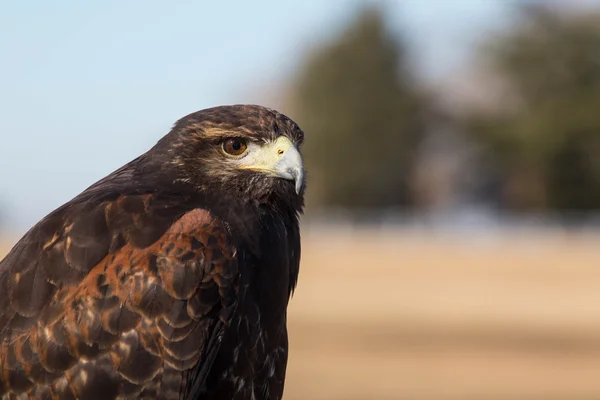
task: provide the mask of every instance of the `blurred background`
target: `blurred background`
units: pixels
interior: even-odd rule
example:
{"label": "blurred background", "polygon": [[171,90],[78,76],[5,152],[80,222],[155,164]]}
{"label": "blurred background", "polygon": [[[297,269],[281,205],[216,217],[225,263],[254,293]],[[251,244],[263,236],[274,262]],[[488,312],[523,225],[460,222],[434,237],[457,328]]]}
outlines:
{"label": "blurred background", "polygon": [[308,204],[303,224],[303,255],[299,288],[290,306],[291,351],[285,399],[331,400],[394,399],[599,399],[600,387],[600,1],[409,0],[371,1],[330,0],[227,2],[94,1],[0,2],[0,255],[4,254],[31,225],[102,177],[151,147],[181,115],[220,104],[255,103],[276,108],[293,118],[306,131],[305,155],[309,178]]}

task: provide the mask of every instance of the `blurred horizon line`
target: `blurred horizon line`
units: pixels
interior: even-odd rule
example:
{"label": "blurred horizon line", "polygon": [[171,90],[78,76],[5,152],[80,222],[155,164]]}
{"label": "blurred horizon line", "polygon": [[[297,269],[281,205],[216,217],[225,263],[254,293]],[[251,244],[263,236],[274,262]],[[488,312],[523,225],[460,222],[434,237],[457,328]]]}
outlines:
{"label": "blurred horizon line", "polygon": [[[517,235],[529,236],[533,233],[540,237],[558,236],[575,234],[584,236],[589,235],[593,236],[600,235],[600,212],[545,213],[537,212],[519,212],[500,211],[484,207],[464,207],[460,209],[429,211],[421,211],[408,208],[404,209],[362,210],[362,211],[334,208],[313,210],[300,217],[302,229],[308,233],[331,229],[351,233],[355,231],[372,231],[404,233],[418,236],[419,234],[442,238],[451,238],[455,235],[464,239],[500,239]],[[28,227],[16,227],[8,225],[0,226],[0,242],[16,242],[35,224]]]}

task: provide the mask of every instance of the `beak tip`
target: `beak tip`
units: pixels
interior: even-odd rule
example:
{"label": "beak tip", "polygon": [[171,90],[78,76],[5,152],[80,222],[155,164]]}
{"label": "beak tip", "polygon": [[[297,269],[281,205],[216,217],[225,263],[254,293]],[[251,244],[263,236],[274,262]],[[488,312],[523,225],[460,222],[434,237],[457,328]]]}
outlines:
{"label": "beak tip", "polygon": [[302,167],[299,167],[294,170],[292,174],[294,178],[295,188],[296,193],[298,196],[301,192],[304,185],[304,172]]}

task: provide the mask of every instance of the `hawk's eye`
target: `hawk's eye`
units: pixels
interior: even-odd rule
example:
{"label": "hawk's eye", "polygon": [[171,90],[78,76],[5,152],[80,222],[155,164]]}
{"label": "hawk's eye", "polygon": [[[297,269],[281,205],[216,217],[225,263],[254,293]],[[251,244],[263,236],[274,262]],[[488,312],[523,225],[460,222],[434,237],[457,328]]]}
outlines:
{"label": "hawk's eye", "polygon": [[237,138],[231,138],[223,142],[223,151],[229,155],[235,156],[239,156],[243,154],[247,149],[247,141],[243,139]]}

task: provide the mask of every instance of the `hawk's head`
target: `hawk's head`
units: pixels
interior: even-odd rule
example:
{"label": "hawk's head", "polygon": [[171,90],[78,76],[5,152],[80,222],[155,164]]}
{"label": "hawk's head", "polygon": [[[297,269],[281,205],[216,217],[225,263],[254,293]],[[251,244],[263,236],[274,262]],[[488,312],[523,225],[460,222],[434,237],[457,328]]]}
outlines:
{"label": "hawk's head", "polygon": [[173,183],[192,187],[197,191],[211,193],[218,197],[231,196],[258,203],[269,202],[284,199],[289,203],[301,205],[305,182],[305,176],[303,162],[299,147],[302,143],[304,135],[301,129],[290,119],[274,110],[254,105],[236,105],[211,108],[193,113],[179,120],[170,132],[148,153],[152,158],[160,160],[164,173],[172,179]]}

